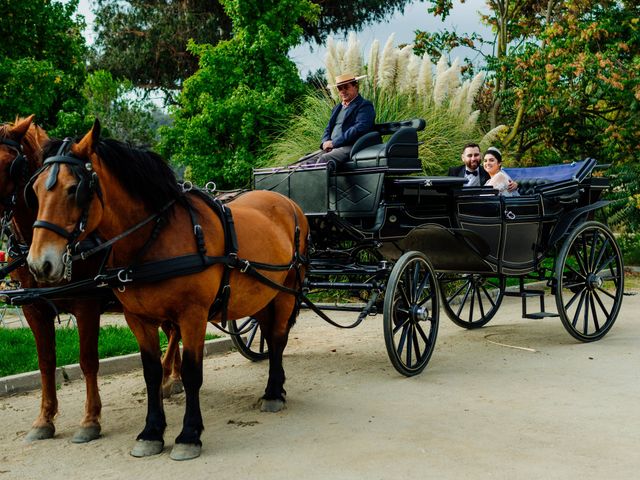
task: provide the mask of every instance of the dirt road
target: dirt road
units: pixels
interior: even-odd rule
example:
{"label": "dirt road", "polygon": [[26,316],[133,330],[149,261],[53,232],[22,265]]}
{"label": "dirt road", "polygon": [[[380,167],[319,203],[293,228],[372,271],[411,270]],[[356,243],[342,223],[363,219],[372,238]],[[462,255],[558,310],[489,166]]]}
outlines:
{"label": "dirt road", "polygon": [[165,404],[168,423],[165,452],[155,458],[135,459],[127,454],[143,424],[145,413],[144,383],[140,372],[102,378],[103,412],[103,438],[83,446],[69,443],[82,410],[84,392],[82,381],[61,386],[56,438],[28,445],[22,440],[37,412],[39,397],[36,393],[0,398],[0,479],[185,479],[363,479],[418,478],[451,479],[570,479],[636,479],[640,470],[640,334],[640,295],[626,296],[618,322],[603,340],[589,344],[576,343],[564,330],[558,319],[522,320],[517,300],[507,298],[498,314],[487,327],[476,331],[463,331],[442,316],[437,348],[427,369],[418,377],[402,378],[391,366],[384,347],[381,316],[373,317],[354,330],[338,330],[306,312],[293,329],[286,357],[288,408],[277,414],[261,414],[255,405],[266,384],[267,363],[250,363],[236,352],[207,359],[201,399],[205,425],[202,457],[189,462],[172,462],[167,455],[180,428],[185,396],[169,399]]}

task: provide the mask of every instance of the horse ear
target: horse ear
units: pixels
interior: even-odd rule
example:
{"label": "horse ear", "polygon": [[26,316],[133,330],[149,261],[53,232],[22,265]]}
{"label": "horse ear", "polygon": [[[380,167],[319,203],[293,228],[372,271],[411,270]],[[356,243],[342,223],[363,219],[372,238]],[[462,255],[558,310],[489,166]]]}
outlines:
{"label": "horse ear", "polygon": [[14,125],[11,129],[11,133],[15,140],[20,141],[26,134],[33,121],[35,115],[31,114],[29,117],[22,119],[18,119]]}
{"label": "horse ear", "polygon": [[95,119],[94,123],[90,131],[78,142],[76,146],[73,150],[79,154],[84,153],[88,158],[91,153],[95,152],[96,147],[100,139],[100,130],[101,128],[98,119]]}
{"label": "horse ear", "polygon": [[93,144],[95,145],[100,141],[101,126],[99,121],[98,118],[95,118],[94,123],[91,130]]}

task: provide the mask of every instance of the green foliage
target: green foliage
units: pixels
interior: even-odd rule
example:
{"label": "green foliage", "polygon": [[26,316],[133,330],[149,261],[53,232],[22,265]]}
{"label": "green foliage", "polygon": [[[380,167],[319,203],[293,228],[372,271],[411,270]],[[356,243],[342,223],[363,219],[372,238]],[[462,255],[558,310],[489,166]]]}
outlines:
{"label": "green foliage", "polygon": [[0,0],[1,21],[0,26],[0,102],[1,121],[13,121],[17,115],[25,116],[34,113],[39,124],[48,129],[53,128],[64,114],[82,108],[84,102],[80,93],[85,77],[86,46],[82,34],[84,19],[72,19],[79,1],[58,2],[26,0],[20,2]]}
{"label": "green foliage", "polygon": [[[469,141],[480,141],[480,133],[476,125],[477,112],[471,111],[475,96],[482,83],[482,74],[461,84],[458,64],[449,66],[444,59],[439,62],[434,76],[432,72],[433,66],[428,57],[420,58],[412,54],[409,48],[393,48],[393,36],[389,38],[381,56],[378,55],[378,42],[374,42],[368,57],[369,63],[365,68],[357,39],[353,35],[346,46],[329,43],[327,61],[328,77],[344,72],[367,72],[367,79],[360,82],[360,95],[373,102],[376,112],[376,124],[422,117],[426,122],[426,128],[418,134],[420,143],[419,152],[425,172],[432,174],[444,174],[449,166],[458,165],[461,147]],[[274,165],[284,165],[292,163],[306,154],[318,150],[320,141],[336,101],[325,88],[305,94],[300,107],[300,112],[289,121],[279,138],[268,147],[266,155]]]}
{"label": "green foliage", "polygon": [[629,265],[640,266],[640,235],[627,233],[617,238],[618,243],[622,251],[624,264],[628,266]]}
{"label": "green foliage", "polygon": [[630,163],[615,166],[605,173],[610,177],[611,187],[606,193],[606,198],[612,202],[605,207],[604,211],[608,224],[617,231],[628,234],[640,230],[640,166],[636,163]]}
{"label": "green foliage", "polygon": [[635,160],[640,151],[640,6],[634,2],[577,2],[567,2],[558,18],[540,34],[537,41],[525,44],[499,64],[500,70],[507,71],[512,85],[508,94],[513,97],[516,109],[522,110],[525,124],[517,132],[518,149],[522,151],[531,147],[530,156],[541,157],[546,161],[591,156],[607,162],[625,162]]}
{"label": "green foliage", "polygon": [[[26,328],[9,329],[0,327],[0,376],[4,376],[24,372],[38,370],[37,356],[34,337],[30,329]],[[130,330],[126,327],[107,326],[100,329],[99,346],[99,352],[100,358],[137,352],[138,348],[137,342]],[[56,366],[60,366],[79,363],[79,340],[77,328],[58,328],[56,332],[56,349],[57,357]]]}
{"label": "green foliage", "polygon": [[271,140],[276,125],[293,112],[293,104],[305,89],[294,64],[287,57],[288,50],[298,43],[302,32],[297,23],[303,19],[310,20],[318,9],[308,0],[261,1],[257,0],[223,0],[223,4],[234,25],[234,38],[220,42],[216,46],[189,44],[189,50],[200,58],[200,70],[186,81],[177,106],[173,111],[174,125],[161,129],[161,151],[166,155],[170,155],[173,162],[188,167],[187,174],[190,180],[202,184],[212,180],[221,188],[244,186],[248,184],[252,167],[256,165],[257,155]]}
{"label": "green foliage", "polygon": [[[232,21],[238,20],[223,9],[222,2],[199,0],[178,1],[114,0],[97,0],[95,8],[95,24],[96,38],[92,68],[109,70],[115,77],[128,79],[138,88],[163,90],[169,103],[174,103],[176,94],[185,79],[193,75],[199,67],[197,53],[186,48],[191,39],[195,44],[216,44],[220,41],[231,39]],[[305,39],[323,40],[329,33],[361,29],[366,24],[381,20],[407,5],[408,0],[313,0],[320,12],[320,16],[297,19],[302,27]]]}
{"label": "green foliage", "polygon": [[[0,328],[0,377],[38,370],[37,353],[33,334],[29,328]],[[110,325],[100,328],[98,347],[99,358],[106,358],[139,352],[139,348],[134,335],[128,327]],[[56,352],[57,358],[56,367],[79,363],[79,343],[78,330],[74,328],[57,328],[56,333]],[[166,347],[167,342],[165,335],[160,335],[162,349]],[[209,334],[204,337],[208,340],[217,337]]]}
{"label": "green foliage", "polygon": [[110,72],[99,70],[89,75],[83,91],[84,95],[88,102],[87,107],[91,117],[98,117],[105,129],[105,134],[117,139],[139,145],[144,144],[148,145],[154,142],[154,127],[153,112],[158,110],[151,102],[136,98],[134,94],[134,88],[130,81],[119,81],[113,78]]}

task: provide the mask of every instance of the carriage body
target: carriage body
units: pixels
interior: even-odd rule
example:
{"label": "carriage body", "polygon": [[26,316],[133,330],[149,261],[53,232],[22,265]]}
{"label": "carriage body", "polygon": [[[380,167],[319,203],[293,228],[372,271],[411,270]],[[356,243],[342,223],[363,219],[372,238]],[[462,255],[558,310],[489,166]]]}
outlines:
{"label": "carriage body", "polygon": [[[594,212],[608,203],[600,198],[610,182],[598,173],[598,162],[591,158],[569,164],[540,167],[504,169],[519,185],[520,197],[502,197],[491,187],[464,187],[465,178],[423,175],[418,152],[417,130],[423,126],[418,120],[382,125],[359,145],[354,145],[351,160],[337,169],[332,165],[298,165],[254,170],[254,188],[277,191],[299,202],[311,225],[312,245],[309,287],[385,290],[385,337],[391,360],[400,372],[410,376],[425,366],[436,338],[438,301],[455,324],[469,329],[484,326],[495,314],[505,294],[522,298],[523,317],[559,316],[570,334],[582,342],[601,339],[613,325],[621,304],[623,287],[623,269],[620,251],[608,227],[593,220]],[[440,301],[432,291],[430,299],[415,301],[389,289],[403,289],[403,282],[440,291]],[[557,313],[546,311],[540,281],[556,296]],[[428,328],[418,329],[425,316],[417,314],[420,302],[429,305]],[[527,299],[540,298],[540,312],[527,312]],[[360,252],[366,251],[378,264],[362,263]],[[515,278],[519,288],[507,291],[507,278]],[[434,278],[406,279],[407,268],[414,275]],[[381,143],[380,132],[393,135],[386,143]],[[377,313],[375,305],[367,304],[366,313]],[[328,280],[342,274],[347,282]],[[412,345],[422,338],[424,344],[413,349]],[[414,332],[404,331],[409,323]],[[368,281],[354,281],[349,276]]]}

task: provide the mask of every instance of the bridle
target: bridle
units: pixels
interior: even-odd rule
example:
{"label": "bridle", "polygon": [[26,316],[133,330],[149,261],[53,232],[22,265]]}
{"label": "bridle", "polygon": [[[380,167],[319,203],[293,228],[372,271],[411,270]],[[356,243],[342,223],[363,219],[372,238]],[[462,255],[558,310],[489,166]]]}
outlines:
{"label": "bridle", "polygon": [[78,181],[75,194],[75,202],[82,212],[74,228],[71,232],[60,226],[44,220],[35,220],[33,228],[40,228],[49,230],[66,239],[67,241],[66,251],[62,258],[65,265],[65,278],[70,277],[71,271],[72,254],[78,247],[77,241],[81,234],[85,232],[92,198],[96,194],[102,203],[102,197],[97,174],[93,169],[91,162],[86,162],[69,152],[74,140],[66,137],[55,156],[46,158],[41,168],[36,171],[25,187],[24,193],[27,206],[32,209],[37,210],[37,198],[33,189],[34,182],[45,170],[50,169],[45,185],[47,190],[51,190],[56,185],[61,164],[68,165]]}
{"label": "bridle", "polygon": [[0,138],[0,144],[5,145],[16,152],[16,156],[12,161],[9,168],[9,175],[14,185],[13,191],[9,196],[2,199],[2,203],[5,207],[5,220],[11,219],[16,202],[19,183],[25,178],[27,171],[28,163],[21,143],[7,138]]}

